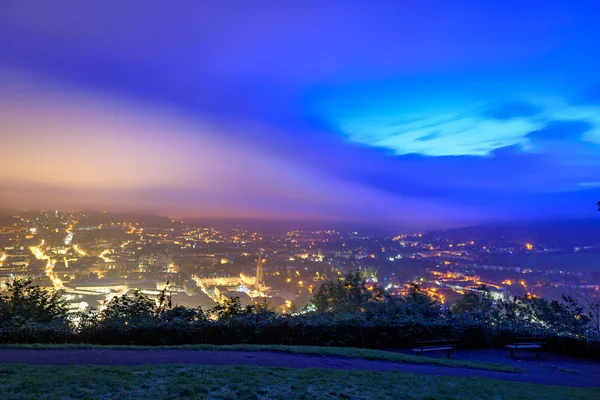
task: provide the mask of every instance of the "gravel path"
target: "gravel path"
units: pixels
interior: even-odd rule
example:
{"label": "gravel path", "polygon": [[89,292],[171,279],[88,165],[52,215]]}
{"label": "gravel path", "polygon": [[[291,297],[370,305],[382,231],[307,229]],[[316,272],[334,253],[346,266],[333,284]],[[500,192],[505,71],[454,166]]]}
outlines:
{"label": "gravel path", "polygon": [[[354,369],[372,371],[401,371],[422,374],[459,377],[481,377],[512,381],[583,387],[600,387],[600,363],[585,360],[560,362],[555,360],[550,362],[527,358],[520,363],[514,360],[510,360],[511,365],[517,365],[526,371],[521,373],[511,373],[419,364],[403,364],[380,361],[324,356],[300,355],[277,352],[179,350],[128,350],[106,349],[67,349],[63,350],[21,349],[2,348],[0,352],[0,364],[18,363],[36,365],[78,365],[82,364],[105,365],[181,364],[216,365],[252,365],[293,368]],[[487,360],[483,358],[490,358],[489,352],[487,357],[480,358],[479,361],[491,361],[502,363],[504,359]],[[472,354],[464,358],[457,354],[458,359],[472,359],[476,356]]]}

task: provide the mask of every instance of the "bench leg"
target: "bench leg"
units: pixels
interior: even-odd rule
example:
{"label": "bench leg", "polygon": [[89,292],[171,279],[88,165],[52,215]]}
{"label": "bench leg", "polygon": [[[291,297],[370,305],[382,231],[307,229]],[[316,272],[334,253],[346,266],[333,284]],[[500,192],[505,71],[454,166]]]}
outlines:
{"label": "bench leg", "polygon": [[510,358],[514,358],[514,352],[512,349],[510,352]]}

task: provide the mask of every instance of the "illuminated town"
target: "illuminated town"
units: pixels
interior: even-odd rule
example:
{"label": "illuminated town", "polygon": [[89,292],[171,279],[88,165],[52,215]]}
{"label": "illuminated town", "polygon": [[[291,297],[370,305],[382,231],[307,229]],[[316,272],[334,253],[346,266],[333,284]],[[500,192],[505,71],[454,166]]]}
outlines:
{"label": "illuminated town", "polygon": [[44,1],[0,0],[0,400],[51,399],[390,400],[407,399],[531,400],[600,399],[600,1],[238,1]]}
{"label": "illuminated town", "polygon": [[112,297],[138,290],[147,295],[157,295],[164,288],[172,295],[173,304],[208,309],[229,298],[238,297],[242,304],[251,304],[257,300],[267,300],[271,307],[281,313],[289,313],[306,308],[312,294],[324,281],[343,277],[349,272],[360,269],[368,286],[379,285],[392,294],[405,295],[415,283],[432,298],[444,305],[451,305],[464,293],[486,286],[495,300],[505,300],[524,295],[557,298],[567,290],[600,290],[597,272],[575,268],[559,261],[546,261],[548,256],[596,257],[599,249],[593,246],[581,246],[567,249],[552,248],[540,243],[467,240],[460,242],[440,234],[416,233],[386,237],[364,236],[357,232],[342,232],[334,230],[296,231],[269,235],[237,228],[218,229],[166,218],[102,213],[66,213],[58,211],[41,211],[3,217],[0,229],[0,279],[29,278],[37,285],[62,291],[73,312],[102,308],[103,304]]}

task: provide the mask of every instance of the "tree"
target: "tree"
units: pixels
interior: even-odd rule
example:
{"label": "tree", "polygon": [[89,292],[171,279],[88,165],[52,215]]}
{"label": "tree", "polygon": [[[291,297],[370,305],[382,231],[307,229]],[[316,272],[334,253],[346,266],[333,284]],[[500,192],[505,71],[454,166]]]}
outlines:
{"label": "tree", "polygon": [[514,305],[515,321],[521,321],[530,326],[536,326],[553,329],[560,334],[580,334],[584,333],[589,323],[589,319],[584,310],[575,300],[564,295],[562,302],[555,300],[551,301],[533,296],[527,295],[526,296],[515,298]]}
{"label": "tree", "polygon": [[409,291],[408,295],[403,300],[404,313],[408,315],[417,316],[429,319],[440,317],[440,305],[423,291],[418,284],[413,284]]}
{"label": "tree", "polygon": [[451,309],[454,314],[461,315],[465,315],[477,321],[484,322],[491,322],[493,318],[492,312],[493,310],[493,303],[491,298],[489,289],[484,285],[480,285],[477,289],[477,291],[468,291],[455,303]]}
{"label": "tree", "polygon": [[125,294],[113,297],[110,301],[105,302],[104,307],[98,314],[99,323],[102,325],[133,326],[145,326],[155,324],[158,320],[158,309],[155,301],[142,293],[137,289],[132,296]]}
{"label": "tree", "polygon": [[177,314],[177,312],[171,313],[172,309],[172,296],[167,294],[168,280],[166,285],[155,300],[144,294],[138,290],[134,290],[132,297],[126,293],[120,296],[116,296],[108,301],[105,301],[103,309],[99,312],[94,312],[85,316],[81,316],[82,322],[86,326],[97,324],[110,325],[124,325],[129,326],[150,325],[167,320]]}
{"label": "tree", "polygon": [[188,308],[181,306],[175,306],[175,307],[168,309],[161,313],[160,318],[161,323],[171,324],[176,325],[188,325],[205,319],[204,313],[200,307],[196,308]]}
{"label": "tree", "polygon": [[366,287],[363,275],[360,269],[357,269],[353,272],[348,273],[344,282],[344,287],[346,291],[346,300],[343,306],[347,311],[364,311],[364,305],[369,299],[370,295]]}
{"label": "tree", "polygon": [[270,307],[266,299],[259,300],[250,305],[244,307],[241,305],[240,298],[236,296],[237,297],[226,298],[224,301],[207,311],[208,316],[218,319],[223,319],[253,315],[263,317],[271,317],[275,315],[274,311]]}
{"label": "tree", "polygon": [[344,281],[337,279],[323,283],[312,297],[311,302],[315,307],[317,312],[363,312],[369,303],[383,301],[387,295],[381,287],[374,285],[367,287],[361,270],[357,269],[347,275]]}
{"label": "tree", "polygon": [[367,285],[363,279],[363,274],[359,269],[347,275],[344,281],[339,279],[323,283],[310,300],[317,312],[364,312],[367,318],[399,318],[410,317],[435,318],[440,316],[440,308],[438,303],[433,300],[416,285],[412,287],[407,296],[401,298],[392,296],[379,285]]}
{"label": "tree", "polygon": [[68,315],[68,306],[60,291],[49,291],[32,284],[31,280],[14,279],[10,281],[6,282],[7,294],[0,295],[0,325],[16,325],[21,326],[26,324],[37,323],[70,326],[70,321]]}
{"label": "tree", "polygon": [[484,305],[484,299],[479,295],[474,292],[470,291],[462,295],[462,297],[453,305],[451,309],[453,313],[458,314],[472,313],[475,312],[480,313],[484,311],[486,307]]}
{"label": "tree", "polygon": [[317,312],[321,312],[342,311],[347,305],[347,296],[346,289],[342,280],[338,278],[338,279],[325,282],[318,289],[311,299],[311,303],[315,306]]}
{"label": "tree", "polygon": [[577,315],[577,319],[586,321],[592,329],[599,333],[600,333],[600,293],[596,292],[577,292],[573,291],[571,296],[563,295],[563,301],[568,309],[573,315]]}

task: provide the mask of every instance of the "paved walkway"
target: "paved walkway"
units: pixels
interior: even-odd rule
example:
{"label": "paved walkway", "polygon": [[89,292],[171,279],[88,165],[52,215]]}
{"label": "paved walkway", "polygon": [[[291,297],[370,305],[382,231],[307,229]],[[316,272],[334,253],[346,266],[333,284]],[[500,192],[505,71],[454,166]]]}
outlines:
{"label": "paved walkway", "polygon": [[104,365],[182,364],[215,365],[254,365],[293,368],[353,369],[373,371],[401,371],[422,374],[459,377],[481,377],[511,381],[583,387],[600,387],[600,363],[587,360],[558,359],[549,356],[540,360],[528,356],[520,361],[509,359],[504,353],[497,350],[464,352],[460,351],[455,353],[457,359],[502,363],[521,367],[526,372],[518,373],[511,373],[439,366],[422,364],[403,364],[380,361],[324,356],[300,355],[275,352],[179,350],[128,350],[106,349],[69,349],[61,350],[19,349],[1,348],[0,353],[0,364],[19,363],[35,365],[79,365],[83,364]]}

